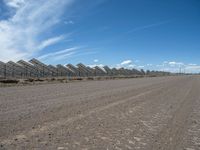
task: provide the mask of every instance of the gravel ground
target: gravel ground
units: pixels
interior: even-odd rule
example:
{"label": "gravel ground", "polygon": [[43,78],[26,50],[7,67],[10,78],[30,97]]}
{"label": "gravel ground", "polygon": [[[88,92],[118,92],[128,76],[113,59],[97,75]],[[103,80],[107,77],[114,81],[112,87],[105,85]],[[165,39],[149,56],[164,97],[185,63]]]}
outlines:
{"label": "gravel ground", "polygon": [[132,79],[97,81],[53,84],[30,86],[11,87],[0,88],[0,150],[82,150],[162,150],[200,150],[200,76],[183,76],[181,77],[165,77]]}

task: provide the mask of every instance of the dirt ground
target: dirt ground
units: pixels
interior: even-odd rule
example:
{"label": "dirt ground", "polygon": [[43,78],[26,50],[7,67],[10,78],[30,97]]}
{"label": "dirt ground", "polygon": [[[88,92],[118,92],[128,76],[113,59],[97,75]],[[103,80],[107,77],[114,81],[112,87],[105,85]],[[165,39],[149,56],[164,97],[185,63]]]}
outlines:
{"label": "dirt ground", "polygon": [[99,81],[94,81],[70,83],[63,83],[42,85],[30,86],[10,87],[0,88],[0,150],[188,150],[200,150],[200,76],[181,76],[179,77],[164,77]]}

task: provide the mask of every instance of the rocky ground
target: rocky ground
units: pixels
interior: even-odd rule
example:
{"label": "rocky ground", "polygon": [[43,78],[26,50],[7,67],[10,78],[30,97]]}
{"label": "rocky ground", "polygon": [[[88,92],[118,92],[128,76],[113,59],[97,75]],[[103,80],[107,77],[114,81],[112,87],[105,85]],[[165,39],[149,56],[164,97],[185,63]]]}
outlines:
{"label": "rocky ground", "polygon": [[200,76],[182,76],[180,77],[168,77],[146,78],[116,80],[94,81],[50,84],[30,86],[8,87],[0,88],[0,150],[68,150],[105,150],[194,150],[200,150]]}

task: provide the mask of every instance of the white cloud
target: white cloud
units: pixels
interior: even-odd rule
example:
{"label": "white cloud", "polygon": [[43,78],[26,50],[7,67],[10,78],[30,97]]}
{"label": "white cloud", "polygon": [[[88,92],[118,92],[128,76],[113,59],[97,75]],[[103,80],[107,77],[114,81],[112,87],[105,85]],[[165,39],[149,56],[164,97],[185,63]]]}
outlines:
{"label": "white cloud", "polygon": [[155,70],[166,71],[168,71],[176,73],[182,72],[180,73],[199,73],[200,71],[200,65],[192,63],[188,64],[183,62],[171,61],[165,61],[161,64],[159,64],[155,66]]}
{"label": "white cloud", "polygon": [[43,49],[47,47],[55,44],[63,40],[64,38],[64,36],[60,36],[51,38],[48,39],[43,41],[38,47],[38,49]]}
{"label": "white cloud", "polygon": [[137,68],[144,68],[146,66],[137,66]]}
{"label": "white cloud", "polygon": [[169,65],[174,65],[172,66],[176,65],[180,65],[178,66],[183,65],[185,64],[181,62],[170,61],[172,62],[168,62]]}
{"label": "white cloud", "polygon": [[94,59],[95,64],[96,63],[100,61],[98,59]]}
{"label": "white cloud", "polygon": [[24,4],[25,4],[25,1],[23,0],[4,0],[4,1],[6,4],[7,5],[11,7],[18,8]]}
{"label": "white cloud", "polygon": [[60,19],[62,14],[66,8],[69,8],[70,4],[75,0],[50,0],[46,1],[42,0],[3,0],[12,10],[13,7],[16,8],[13,16],[6,20],[0,20],[0,44],[1,46],[0,53],[1,51],[0,60],[5,61],[11,60],[26,59],[37,56],[43,48],[56,43],[63,38],[58,36],[53,38],[45,37],[45,33],[51,29],[60,22]]}
{"label": "white cloud", "polygon": [[193,63],[187,65],[191,66],[197,66],[197,64],[191,64]]}
{"label": "white cloud", "polygon": [[132,64],[128,65],[128,69],[129,67],[131,69],[136,67],[136,65]]}
{"label": "white cloud", "polygon": [[70,57],[76,53],[77,52],[70,52],[62,55],[58,55],[54,57],[52,57],[51,61],[58,61],[63,60]]}
{"label": "white cloud", "polygon": [[[115,64],[117,65],[113,66],[119,69],[119,68],[123,68],[130,69],[137,68],[139,67],[135,64],[134,63],[132,60],[125,60],[123,61],[119,64]],[[134,62],[138,62],[140,61],[136,61]]]}
{"label": "white cloud", "polygon": [[60,60],[64,58],[72,55],[76,53],[75,51],[79,49],[79,47],[72,47],[74,48],[70,48],[58,51],[45,54],[37,58],[41,60],[53,59],[56,60],[54,59],[59,60]]}
{"label": "white cloud", "polygon": [[191,70],[196,69],[200,70],[200,66],[186,66],[185,69],[187,69]]}
{"label": "white cloud", "polygon": [[186,72],[191,73],[200,73],[200,65],[188,65],[184,68]]}
{"label": "white cloud", "polygon": [[182,73],[199,73],[200,71],[200,65],[192,63],[188,64],[184,63],[185,62],[173,61],[165,61],[160,64],[153,64],[149,63],[145,65],[140,63],[141,64],[134,64],[133,61],[129,60],[126,60],[121,63],[114,66],[114,67],[118,68],[118,69],[123,67],[124,68],[130,69],[134,68],[139,70],[141,69],[148,70],[163,71],[177,73],[181,72]]}
{"label": "white cloud", "polygon": [[164,67],[166,65],[162,64],[158,64],[158,65],[155,66],[157,67]]}
{"label": "white cloud", "polygon": [[131,33],[143,30],[148,29],[159,26],[164,25],[170,22],[171,21],[161,21],[163,22],[159,22],[147,25],[139,27],[137,27],[127,32],[130,33]]}
{"label": "white cloud", "polygon": [[122,62],[121,61],[121,65],[128,65],[132,63],[132,60],[126,60]]}
{"label": "white cloud", "polygon": [[147,66],[153,66],[153,64],[147,64]]}
{"label": "white cloud", "polygon": [[122,68],[132,69],[137,67],[133,62],[132,60],[125,60],[123,61],[119,64],[117,64],[113,67],[119,68],[117,69]]}

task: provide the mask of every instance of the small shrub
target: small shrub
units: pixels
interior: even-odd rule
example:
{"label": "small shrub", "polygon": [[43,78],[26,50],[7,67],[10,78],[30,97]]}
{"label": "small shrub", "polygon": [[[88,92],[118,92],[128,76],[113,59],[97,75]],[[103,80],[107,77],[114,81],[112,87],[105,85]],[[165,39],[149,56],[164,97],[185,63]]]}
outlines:
{"label": "small shrub", "polygon": [[0,80],[1,83],[8,84],[15,84],[19,83],[19,80],[11,79],[8,79],[4,80]]}

